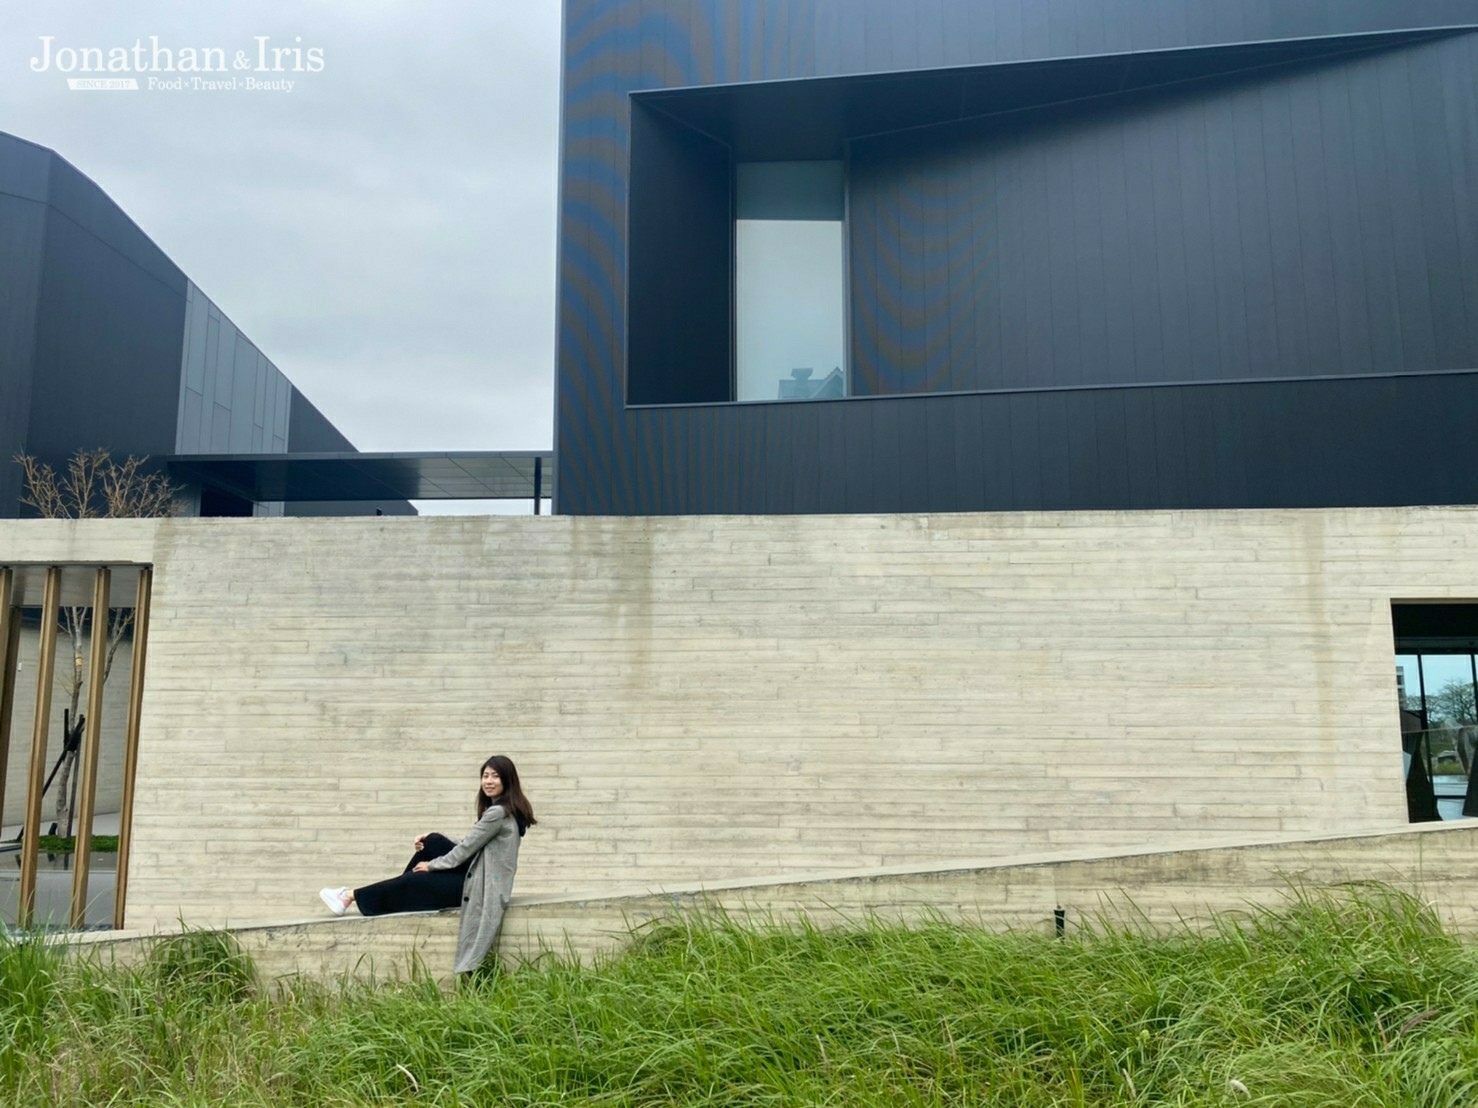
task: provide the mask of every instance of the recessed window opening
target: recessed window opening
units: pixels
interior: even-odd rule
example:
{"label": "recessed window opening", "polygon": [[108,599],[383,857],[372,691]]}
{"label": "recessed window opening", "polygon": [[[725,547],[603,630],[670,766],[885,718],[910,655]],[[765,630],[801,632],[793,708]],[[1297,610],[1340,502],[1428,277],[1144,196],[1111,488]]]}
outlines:
{"label": "recessed window opening", "polygon": [[1478,817],[1478,604],[1393,604],[1396,645],[1396,680],[1409,817],[1414,822]]}
{"label": "recessed window opening", "polygon": [[801,400],[835,398],[846,396],[844,236],[844,169],[842,161],[739,162],[735,177],[735,332],[736,396],[738,400]]}
{"label": "recessed window opening", "polygon": [[152,570],[138,565],[16,565],[0,565],[0,861],[12,880],[0,884],[0,924],[23,929],[123,928],[124,922]]}

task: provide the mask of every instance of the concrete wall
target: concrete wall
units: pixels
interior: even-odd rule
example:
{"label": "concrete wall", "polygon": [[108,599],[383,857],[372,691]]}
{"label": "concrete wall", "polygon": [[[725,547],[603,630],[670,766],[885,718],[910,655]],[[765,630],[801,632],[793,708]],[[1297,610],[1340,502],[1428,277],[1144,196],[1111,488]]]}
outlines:
{"label": "concrete wall", "polygon": [[1001,857],[1033,852],[1399,827],[1405,823],[1390,601],[1478,596],[1478,509],[1438,509],[810,517],[294,519],[0,523],[0,547],[12,561],[149,561],[157,566],[128,923],[271,921],[313,912],[320,884],[360,884],[398,871],[415,833],[469,824],[477,765],[494,751],[516,758],[542,822],[525,840],[518,892],[527,895]]}
{"label": "concrete wall", "polygon": [[[1393,833],[1155,853],[1109,852],[1098,855],[908,871],[875,871],[841,879],[731,884],[602,898],[515,898],[499,938],[498,953],[505,964],[516,965],[551,949],[588,962],[627,947],[632,930],[690,912],[718,909],[732,918],[784,924],[804,917],[821,926],[843,925],[869,917],[912,923],[941,918],[988,927],[1052,931],[1054,909],[1063,908],[1067,930],[1092,927],[1107,919],[1139,928],[1207,927],[1215,915],[1286,905],[1294,895],[1353,883],[1380,882],[1428,902],[1447,925],[1470,935],[1478,924],[1478,824],[1412,826]],[[415,957],[436,977],[450,978],[459,919],[456,912],[317,920],[243,929],[236,936],[267,980],[298,974],[321,978],[405,975]],[[103,936],[105,955],[129,961],[148,944],[130,937],[114,944]]]}

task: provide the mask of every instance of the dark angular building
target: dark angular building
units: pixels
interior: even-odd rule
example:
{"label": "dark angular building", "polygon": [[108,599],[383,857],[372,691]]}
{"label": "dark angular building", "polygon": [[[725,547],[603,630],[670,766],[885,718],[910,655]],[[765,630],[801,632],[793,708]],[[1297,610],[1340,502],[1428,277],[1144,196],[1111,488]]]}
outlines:
{"label": "dark angular building", "polygon": [[[51,150],[0,132],[0,518],[20,515],[20,470],[9,459],[26,452],[60,469],[75,450],[106,447],[119,459],[130,454],[162,459],[175,455],[352,452],[352,444],[96,184]],[[409,503],[392,500],[351,504],[287,503],[286,514],[412,513]],[[196,489],[199,514],[234,515],[276,510],[215,488]]]}
{"label": "dark angular building", "polygon": [[564,42],[556,410],[557,511],[576,514],[763,513],[1329,506],[1478,503],[1478,0],[566,0]]}

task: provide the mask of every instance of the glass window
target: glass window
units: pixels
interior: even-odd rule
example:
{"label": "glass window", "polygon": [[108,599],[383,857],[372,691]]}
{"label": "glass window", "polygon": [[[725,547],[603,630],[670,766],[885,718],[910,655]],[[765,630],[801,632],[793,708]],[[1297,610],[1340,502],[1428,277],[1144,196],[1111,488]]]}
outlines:
{"label": "glass window", "polygon": [[841,161],[740,163],[736,168],[735,211],[737,400],[816,399],[845,396],[844,170]]}
{"label": "glass window", "polygon": [[1447,726],[1451,727],[1478,722],[1474,712],[1474,695],[1472,657],[1466,654],[1438,654],[1424,653],[1421,657],[1426,707],[1429,727]]}
{"label": "glass window", "polygon": [[[1400,707],[1403,711],[1420,717],[1423,710],[1421,699],[1421,683],[1418,658],[1416,654],[1398,654],[1396,658],[1397,688]],[[1403,726],[1403,730],[1414,729]]]}
{"label": "glass window", "polygon": [[[1397,653],[1396,660],[1398,694],[1400,698],[1402,742],[1407,780],[1409,813],[1412,821],[1464,819],[1470,777],[1478,760],[1478,713],[1475,709],[1475,656],[1467,653]],[[1422,773],[1413,779],[1413,762],[1419,762]]]}

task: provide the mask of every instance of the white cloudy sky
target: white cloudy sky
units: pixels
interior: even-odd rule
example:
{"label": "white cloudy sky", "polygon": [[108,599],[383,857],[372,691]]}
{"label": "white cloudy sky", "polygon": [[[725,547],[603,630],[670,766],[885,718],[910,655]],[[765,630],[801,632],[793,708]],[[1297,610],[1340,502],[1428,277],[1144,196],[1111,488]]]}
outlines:
{"label": "white cloudy sky", "polygon": [[[554,263],[560,0],[252,0],[248,3],[192,0],[0,0],[0,129],[52,148],[97,182],[361,450],[540,449],[552,442]],[[57,46],[126,46],[157,34],[161,46],[255,51],[254,36],[270,35],[274,45],[323,48],[323,72],[298,74],[292,92],[70,92],[63,75],[30,69],[48,34]]]}

